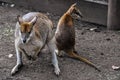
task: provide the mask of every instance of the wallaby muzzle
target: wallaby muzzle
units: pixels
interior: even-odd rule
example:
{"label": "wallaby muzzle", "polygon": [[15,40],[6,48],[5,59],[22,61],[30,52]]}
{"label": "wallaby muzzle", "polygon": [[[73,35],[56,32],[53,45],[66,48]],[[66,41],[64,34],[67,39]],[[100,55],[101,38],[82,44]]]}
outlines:
{"label": "wallaby muzzle", "polygon": [[23,39],[23,43],[26,43],[26,39]]}
{"label": "wallaby muzzle", "polygon": [[23,35],[22,38],[22,42],[25,43],[26,43],[29,36],[29,34],[25,35]]}

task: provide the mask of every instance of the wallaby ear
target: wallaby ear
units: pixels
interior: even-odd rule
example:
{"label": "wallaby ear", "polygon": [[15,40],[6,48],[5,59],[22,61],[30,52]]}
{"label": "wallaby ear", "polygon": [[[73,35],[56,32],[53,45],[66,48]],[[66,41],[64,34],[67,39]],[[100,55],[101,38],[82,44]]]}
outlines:
{"label": "wallaby ear", "polygon": [[78,3],[75,3],[71,5],[73,6],[71,7],[75,7],[77,4]]}
{"label": "wallaby ear", "polygon": [[30,22],[31,25],[34,25],[35,24],[37,20],[37,16],[33,18]]}
{"label": "wallaby ear", "polygon": [[20,16],[19,14],[17,17],[17,21],[19,22],[20,25],[23,21],[23,20]]}

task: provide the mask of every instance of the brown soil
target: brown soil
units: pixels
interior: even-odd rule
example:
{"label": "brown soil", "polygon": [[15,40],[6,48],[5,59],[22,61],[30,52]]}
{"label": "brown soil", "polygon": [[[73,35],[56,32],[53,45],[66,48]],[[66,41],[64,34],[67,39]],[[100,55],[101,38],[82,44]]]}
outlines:
{"label": "brown soil", "polygon": [[[59,76],[56,76],[53,71],[53,67],[51,64],[51,55],[47,49],[40,54],[39,58],[35,61],[30,61],[25,58],[25,56],[23,56],[24,67],[22,69],[19,73],[13,76],[10,75],[11,70],[16,63],[16,57],[14,45],[14,32],[16,20],[16,16],[18,15],[22,15],[28,12],[31,12],[28,10],[22,9],[14,7],[14,8],[7,7],[3,6],[5,7],[0,6],[0,80],[120,80],[120,70],[116,71],[111,68],[113,64],[114,65],[120,66],[120,32],[118,31],[109,31],[105,28],[102,26],[97,25],[89,23],[77,21],[75,21],[76,33],[76,51],[81,55],[85,57],[97,65],[101,70],[101,72],[96,71],[95,69],[84,63],[83,62],[72,59],[71,58],[63,57],[62,58],[58,57],[60,69],[61,69],[61,72]],[[56,28],[56,25],[60,16],[52,15],[54,14],[49,14],[49,16],[54,23],[54,24]],[[98,30],[92,31],[89,30],[92,28],[96,28],[96,26]],[[9,54],[13,54],[13,57],[9,58],[8,56]]]}

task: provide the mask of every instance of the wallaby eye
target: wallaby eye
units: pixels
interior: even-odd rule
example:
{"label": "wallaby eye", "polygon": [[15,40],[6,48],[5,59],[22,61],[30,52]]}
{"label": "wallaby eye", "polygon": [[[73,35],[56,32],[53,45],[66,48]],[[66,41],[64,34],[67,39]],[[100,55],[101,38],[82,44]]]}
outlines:
{"label": "wallaby eye", "polygon": [[22,33],[23,33],[23,31],[19,31]]}
{"label": "wallaby eye", "polygon": [[30,34],[32,32],[30,31],[27,33]]}

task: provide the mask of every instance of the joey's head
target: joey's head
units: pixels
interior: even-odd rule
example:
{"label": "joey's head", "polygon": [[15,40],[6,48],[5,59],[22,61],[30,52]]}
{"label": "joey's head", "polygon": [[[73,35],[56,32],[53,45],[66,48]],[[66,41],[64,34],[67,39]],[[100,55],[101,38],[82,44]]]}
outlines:
{"label": "joey's head", "polygon": [[17,17],[18,21],[18,22],[20,26],[19,25],[20,29],[19,33],[21,37],[22,43],[27,43],[30,39],[33,34],[33,28],[37,20],[37,17],[34,17],[31,21],[27,22],[22,19],[23,18],[19,16]]}
{"label": "joey's head", "polygon": [[71,14],[72,18],[77,19],[78,20],[82,18],[83,16],[79,9],[77,8],[77,4],[75,3],[73,4],[72,4],[67,12],[70,14]]}

